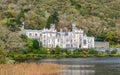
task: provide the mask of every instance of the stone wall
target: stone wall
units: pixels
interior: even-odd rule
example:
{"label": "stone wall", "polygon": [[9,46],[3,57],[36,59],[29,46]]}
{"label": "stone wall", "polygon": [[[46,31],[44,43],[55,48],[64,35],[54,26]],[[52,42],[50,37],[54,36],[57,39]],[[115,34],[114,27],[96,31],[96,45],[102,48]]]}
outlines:
{"label": "stone wall", "polygon": [[101,42],[95,41],[95,48],[109,48],[109,42]]}
{"label": "stone wall", "polygon": [[116,50],[119,52],[120,52],[120,48],[93,48],[96,50],[100,52],[105,52],[107,50],[111,51]]}

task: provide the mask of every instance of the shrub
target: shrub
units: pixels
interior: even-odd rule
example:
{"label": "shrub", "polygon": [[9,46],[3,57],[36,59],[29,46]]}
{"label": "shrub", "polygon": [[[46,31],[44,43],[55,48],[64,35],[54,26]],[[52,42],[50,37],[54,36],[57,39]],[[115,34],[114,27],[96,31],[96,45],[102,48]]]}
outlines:
{"label": "shrub", "polygon": [[60,54],[61,48],[57,45],[55,49],[55,54]]}
{"label": "shrub", "polygon": [[74,49],[73,54],[76,55],[80,54],[80,50],[75,50]]}
{"label": "shrub", "polygon": [[88,52],[88,54],[98,54],[98,51],[95,50],[91,48]]}
{"label": "shrub", "polygon": [[65,53],[66,52],[62,53],[62,57],[64,58],[68,55]]}
{"label": "shrub", "polygon": [[117,50],[113,50],[112,52],[111,50],[111,54],[116,54],[117,52]]}
{"label": "shrub", "polygon": [[35,49],[39,49],[39,43],[36,39],[34,40],[33,41],[33,48]]}
{"label": "shrub", "polygon": [[47,54],[48,52],[46,48],[43,47],[42,46],[38,52],[38,54]]}
{"label": "shrub", "polygon": [[114,21],[109,21],[108,24],[109,26],[114,27],[116,26],[114,25],[116,25]]}

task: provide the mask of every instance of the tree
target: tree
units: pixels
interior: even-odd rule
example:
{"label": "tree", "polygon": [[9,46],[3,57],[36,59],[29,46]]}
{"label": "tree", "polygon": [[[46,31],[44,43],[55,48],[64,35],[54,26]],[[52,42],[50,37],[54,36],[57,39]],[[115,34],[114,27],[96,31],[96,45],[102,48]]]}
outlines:
{"label": "tree", "polygon": [[92,36],[92,32],[89,30],[88,29],[87,36]]}
{"label": "tree", "polygon": [[55,11],[53,15],[53,23],[56,24],[59,22],[58,15],[59,14]]}
{"label": "tree", "polygon": [[0,28],[0,49],[7,50],[13,50],[14,52],[14,50],[18,51],[21,50],[26,49],[25,45],[27,44],[22,40],[18,34],[19,33],[9,31],[6,27],[2,26]]}
{"label": "tree", "polygon": [[25,17],[24,14],[25,10],[23,9],[22,8],[19,14],[18,19],[19,21],[20,19]]}
{"label": "tree", "polygon": [[34,40],[33,41],[33,48],[35,49],[39,49],[39,43],[36,39]]}
{"label": "tree", "polygon": [[26,35],[22,34],[19,36],[25,41],[27,41],[28,37]]}
{"label": "tree", "polygon": [[111,42],[114,37],[114,32],[113,32],[109,30],[107,31],[103,34],[103,35],[105,39],[105,41],[107,41]]}
{"label": "tree", "polygon": [[60,54],[61,48],[57,45],[55,49],[55,54]]}
{"label": "tree", "polygon": [[0,63],[5,63],[6,61],[7,56],[8,52],[7,50],[1,50],[0,48]]}
{"label": "tree", "polygon": [[46,26],[46,28],[50,29],[48,28],[50,28],[50,24],[54,23],[53,22],[53,18],[51,14],[48,18]]}
{"label": "tree", "polygon": [[20,30],[20,28],[19,28],[22,22],[19,20],[15,18],[9,18],[6,24],[8,27],[10,31],[15,32]]}
{"label": "tree", "polygon": [[[21,19],[24,18],[24,9],[21,9],[20,13],[19,14],[18,16],[15,17],[13,17],[14,15],[17,15],[13,13],[13,14],[9,14],[9,15],[7,15],[8,18],[7,19],[9,19],[9,21],[6,24],[9,28],[10,31],[16,32],[15,31],[19,31],[21,29],[19,28],[22,22],[22,20]],[[11,15],[11,16],[10,15]],[[12,16],[13,15],[13,16]]]}
{"label": "tree", "polygon": [[48,28],[50,28],[50,24],[57,24],[59,21],[58,17],[58,13],[56,12],[53,13],[55,14],[50,15],[47,20],[46,28],[50,29]]}

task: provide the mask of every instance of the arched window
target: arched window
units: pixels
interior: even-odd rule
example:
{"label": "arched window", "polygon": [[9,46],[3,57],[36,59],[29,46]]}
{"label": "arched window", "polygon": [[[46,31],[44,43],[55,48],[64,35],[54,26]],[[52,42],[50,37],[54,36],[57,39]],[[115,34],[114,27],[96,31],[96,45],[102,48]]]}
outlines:
{"label": "arched window", "polygon": [[42,36],[42,34],[39,35]]}

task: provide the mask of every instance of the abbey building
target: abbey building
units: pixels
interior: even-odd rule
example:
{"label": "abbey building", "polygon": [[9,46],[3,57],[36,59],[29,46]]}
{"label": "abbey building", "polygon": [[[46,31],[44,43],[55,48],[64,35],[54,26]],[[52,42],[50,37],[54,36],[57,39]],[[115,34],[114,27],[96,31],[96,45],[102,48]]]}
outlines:
{"label": "abbey building", "polygon": [[21,33],[27,35],[28,39],[29,38],[37,39],[40,43],[41,42],[44,47],[49,48],[55,48],[57,45],[61,48],[78,49],[81,48],[94,48],[94,37],[90,37],[86,36],[86,35],[83,30],[79,29],[77,29],[75,24],[72,24],[72,31],[70,32],[63,32],[61,29],[59,33],[55,28],[55,25],[53,24],[52,23],[50,29],[45,28],[41,30],[30,30],[24,29],[24,25],[21,29]]}

